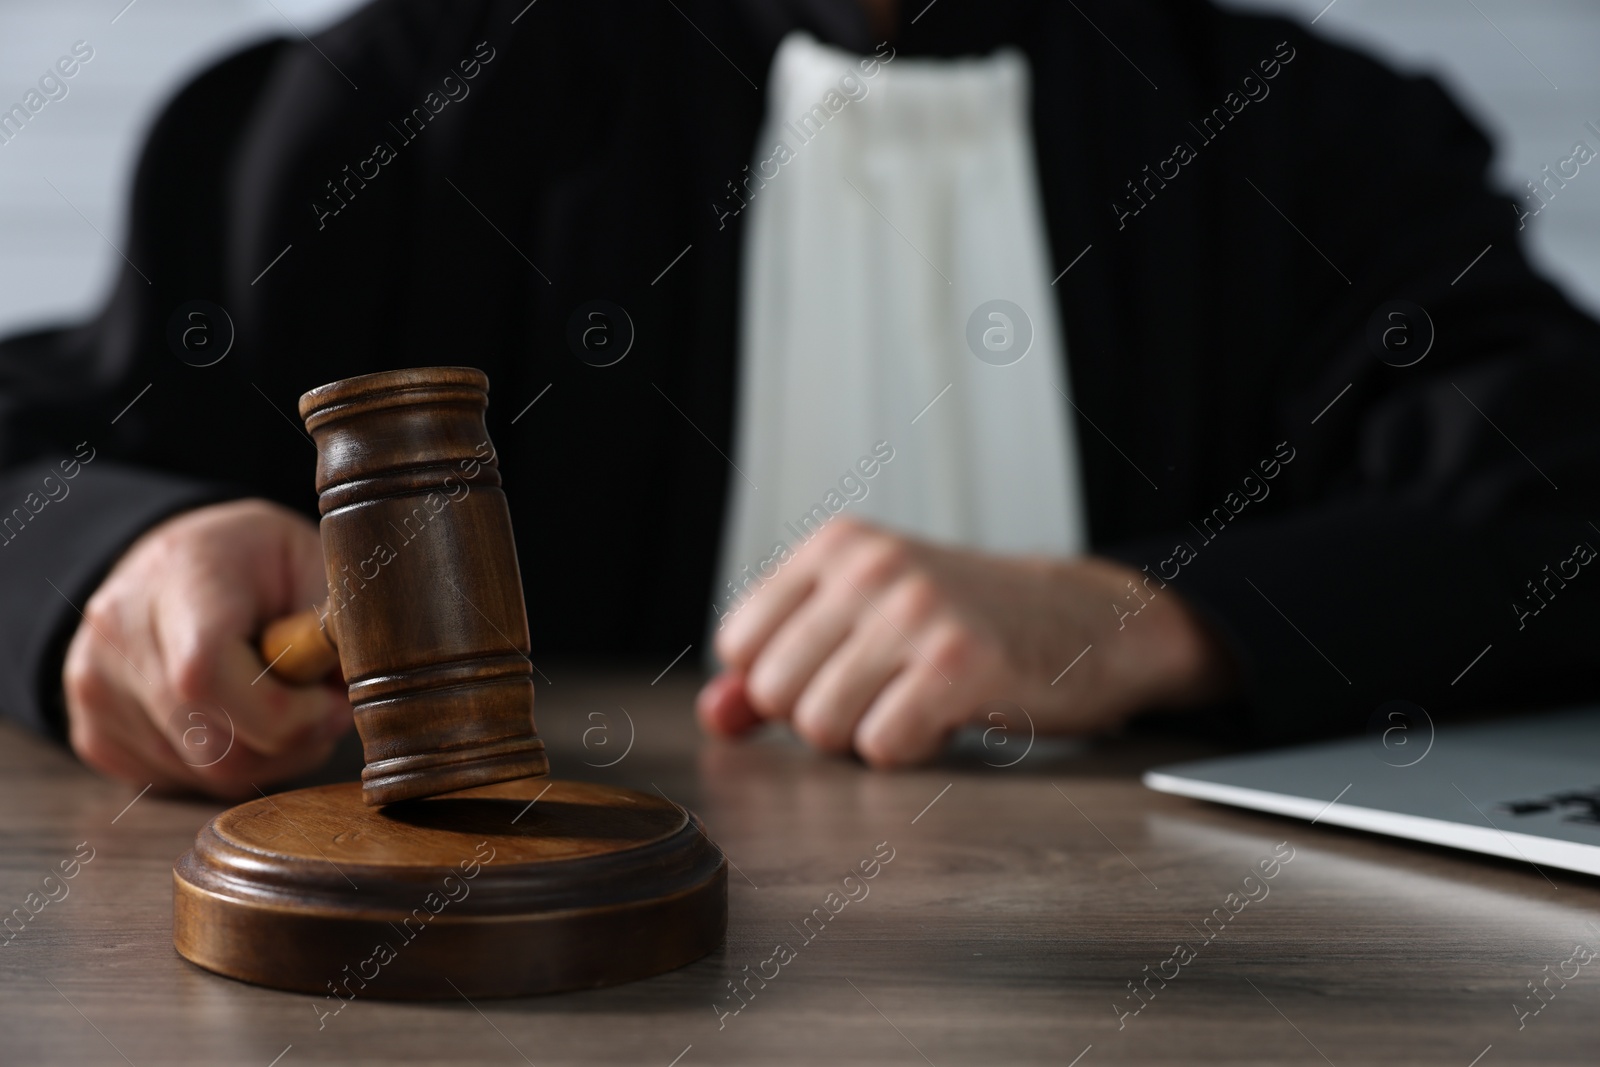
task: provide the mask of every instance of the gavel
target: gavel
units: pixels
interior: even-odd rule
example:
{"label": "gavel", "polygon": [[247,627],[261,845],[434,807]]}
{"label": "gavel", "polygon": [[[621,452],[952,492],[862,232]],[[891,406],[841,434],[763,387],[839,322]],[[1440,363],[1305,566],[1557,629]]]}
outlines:
{"label": "gavel", "polygon": [[311,390],[301,397],[298,410],[318,449],[316,480],[329,594],[326,604],[268,624],[258,644],[273,673],[292,683],[312,683],[341,668],[363,747],[362,797],[369,806],[549,773],[545,749],[534,728],[531,644],[511,521],[486,423],[488,378],[475,368],[446,367],[392,371],[347,379]]}
{"label": "gavel", "polygon": [[303,395],[298,408],[319,450],[316,477],[329,596],[325,606],[269,625],[260,646],[272,669],[289,680],[313,681],[337,664],[347,685],[366,759],[361,779],[264,795],[213,816],[173,867],[173,945],[183,957],[211,971],[268,986],[316,994],[323,1022],[358,995],[406,998],[504,996],[604,986],[673,970],[713,951],[727,930],[727,863],[696,817],[666,797],[613,785],[549,779],[546,751],[534,728],[529,631],[510,517],[485,423],[488,379],[474,368],[430,368],[374,374],[321,386]]}

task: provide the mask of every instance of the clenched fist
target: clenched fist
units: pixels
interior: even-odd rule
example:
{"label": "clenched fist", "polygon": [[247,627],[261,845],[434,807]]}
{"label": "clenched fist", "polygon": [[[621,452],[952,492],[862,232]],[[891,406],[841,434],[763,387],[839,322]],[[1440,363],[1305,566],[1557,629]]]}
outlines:
{"label": "clenched fist", "polygon": [[716,652],[727,668],[701,691],[697,711],[704,727],[727,736],[742,733],[763,720],[787,720],[800,736],[824,751],[855,751],[873,766],[888,767],[928,760],[989,701],[1004,700],[1024,707],[1043,733],[1084,733],[1108,727],[1144,708],[1186,706],[1224,695],[1234,671],[1225,653],[1170,587],[1124,566],[1099,559],[1014,558],[938,547],[855,521],[834,519],[724,622],[716,637]]}
{"label": "clenched fist", "polygon": [[304,517],[267,501],[246,500],[200,508],[177,516],[149,530],[130,547],[89,600],[67,653],[63,675],[71,744],[83,762],[114,778],[170,790],[197,789],[231,800],[256,794],[254,786],[308,771],[326,759],[339,735],[352,726],[352,712],[341,686],[289,687],[264,670],[253,640],[267,621],[318,604],[326,597],[326,580],[318,530]]}

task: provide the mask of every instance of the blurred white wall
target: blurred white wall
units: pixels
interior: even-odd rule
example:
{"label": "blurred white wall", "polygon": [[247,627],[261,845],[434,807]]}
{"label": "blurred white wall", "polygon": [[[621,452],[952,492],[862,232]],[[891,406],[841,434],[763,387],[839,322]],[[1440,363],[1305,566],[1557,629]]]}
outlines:
{"label": "blurred white wall", "polygon": [[9,109],[80,39],[93,48],[94,57],[66,82],[67,96],[47,103],[9,142],[0,143],[0,333],[87,315],[102,301],[120,258],[127,191],[139,148],[154,117],[177,88],[218,57],[263,37],[315,32],[359,4],[359,0],[133,0],[0,0],[0,108]]}
{"label": "blurred white wall", "polygon": [[[45,106],[13,140],[0,146],[0,333],[88,314],[103,297],[119,257],[127,183],[137,150],[156,111],[178,86],[217,56],[263,36],[313,33],[359,4],[360,0],[133,0],[0,0],[0,106],[9,107],[77,40],[89,41],[96,55],[68,84],[69,95]],[[1362,47],[1405,69],[1426,70],[1438,75],[1499,142],[1496,175],[1511,190],[1568,155],[1579,137],[1600,150],[1600,140],[1583,129],[1586,119],[1600,126],[1600,0],[1333,0],[1223,0],[1227,7],[1288,13],[1333,38]],[[1536,261],[1578,301],[1600,314],[1600,168],[1585,168],[1528,228]]]}

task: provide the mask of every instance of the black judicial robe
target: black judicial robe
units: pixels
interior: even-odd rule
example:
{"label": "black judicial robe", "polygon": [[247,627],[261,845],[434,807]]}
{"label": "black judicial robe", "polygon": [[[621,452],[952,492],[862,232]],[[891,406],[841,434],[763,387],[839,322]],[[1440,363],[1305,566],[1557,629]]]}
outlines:
{"label": "black judicial robe", "polygon": [[[61,730],[60,661],[80,606],[131,538],[176,510],[237,495],[263,495],[314,515],[313,450],[292,416],[302,390],[351,375],[410,365],[475,364],[492,377],[490,421],[517,532],[536,660],[589,656],[667,660],[713,626],[713,569],[730,469],[716,448],[730,451],[742,225],[745,167],[772,149],[756,143],[774,47],[794,27],[864,53],[878,45],[851,0],[679,0],[669,3],[379,0],[314,39],[269,40],[218,63],[178,94],[151,129],[132,191],[126,267],[93,322],[9,339],[0,354],[0,704],[11,717]],[[906,5],[891,44],[896,57],[1023,51],[1034,70],[1032,118],[1051,246],[1066,334],[1093,549],[1164,576],[1218,628],[1244,666],[1246,694],[1226,720],[1265,740],[1360,726],[1384,700],[1407,697],[1430,709],[1560,701],[1595,690],[1600,586],[1581,545],[1600,546],[1600,329],[1529,268],[1519,248],[1520,209],[1485,185],[1490,145],[1431,79],[1402,77],[1282,20],[1225,14],[1197,0],[942,0]],[[627,358],[603,369],[578,360],[565,339],[574,309],[597,298],[624,306],[637,334]],[[220,364],[188,366],[168,339],[175,315],[195,299],[224,307],[236,336]]]}

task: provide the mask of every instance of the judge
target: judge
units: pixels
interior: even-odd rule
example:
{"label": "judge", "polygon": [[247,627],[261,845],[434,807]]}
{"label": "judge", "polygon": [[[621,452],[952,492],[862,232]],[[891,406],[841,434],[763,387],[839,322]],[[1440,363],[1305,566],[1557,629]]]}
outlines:
{"label": "judge", "polygon": [[[1600,537],[1598,328],[1526,264],[1517,209],[1485,184],[1490,145],[1431,79],[1402,77],[1281,20],[1232,15],[1190,0],[944,0],[912,10],[887,0],[693,0],[641,5],[378,0],[312,40],[269,40],[220,62],[179,93],[151,129],[132,190],[125,268],[95,320],[0,345],[1,535],[0,701],[8,714],[64,737],[90,766],[125,780],[234,796],[317,764],[351,716],[333,686],[288,687],[263,671],[251,642],[267,620],[317,603],[327,592],[294,398],[312,385],[391,367],[470,363],[494,382],[489,421],[517,531],[536,662],[599,655],[665,662],[689,645],[721,663],[697,705],[704,726],[726,735],[781,720],[812,744],[888,767],[925,760],[995,700],[1021,705],[1043,732],[1090,733],[1163,709],[1260,741],[1353,728],[1395,696],[1433,708],[1550,703],[1593,689],[1598,594],[1579,575],[1532,617],[1533,579]],[[224,706],[238,734],[228,757],[201,768],[180,757],[183,707]]]}

